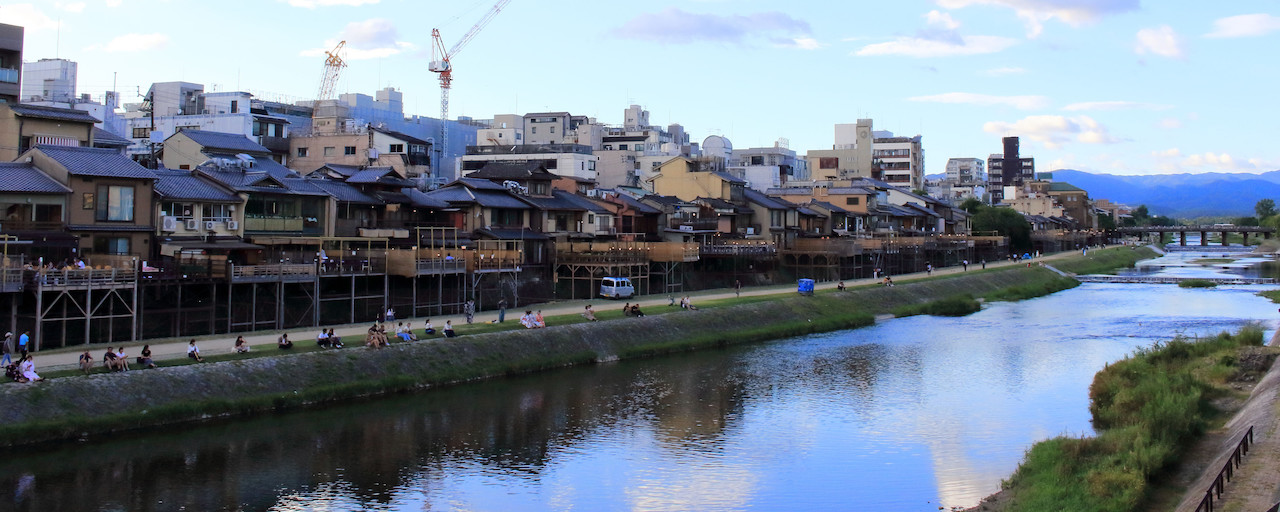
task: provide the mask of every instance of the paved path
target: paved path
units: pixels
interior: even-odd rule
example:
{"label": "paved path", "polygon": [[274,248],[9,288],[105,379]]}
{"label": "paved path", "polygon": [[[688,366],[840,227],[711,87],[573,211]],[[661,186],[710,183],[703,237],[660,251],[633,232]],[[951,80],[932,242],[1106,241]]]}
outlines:
{"label": "paved path", "polygon": [[[231,352],[236,336],[243,335],[254,351],[274,349],[280,332],[287,332],[294,343],[313,343],[319,327],[277,331],[254,331],[242,333],[194,336],[202,354],[206,356]],[[41,351],[34,354],[37,371],[77,368],[79,355],[87,349],[98,361],[108,345],[96,343]],[[506,322],[517,321],[524,310],[541,310],[545,316],[581,313],[585,304],[592,303],[598,312],[622,306],[610,300],[595,299],[564,301],[526,305],[507,310]],[[144,345],[150,343],[154,361],[161,365],[165,359],[183,359],[189,338],[178,339],[166,338],[124,343],[131,365],[136,366],[133,361]],[[347,346],[363,342],[369,323],[327,326],[335,329],[335,334],[347,340]],[[743,287],[741,296],[781,295],[796,292],[796,284]],[[684,293],[696,304],[706,300],[734,297],[733,289],[711,289]],[[660,312],[668,308],[668,294],[642,296],[632,300],[651,312]],[[463,315],[442,315],[430,317],[434,327],[440,329],[448,319],[457,327],[466,324]],[[926,271],[892,276],[896,283],[930,277]],[[497,319],[497,310],[476,312],[475,323],[488,322]],[[1044,256],[1032,261],[1039,262],[1079,254],[1079,251],[1067,251]],[[946,275],[965,272],[961,266],[934,269],[932,275]],[[846,287],[879,283],[879,279],[868,279],[845,280]],[[988,268],[995,268],[1027,264],[1006,260],[986,263]],[[417,330],[425,325],[426,316],[395,320],[411,322]],[[815,285],[816,289],[835,289],[837,282],[822,282]],[[970,270],[982,269],[980,264],[970,263]]]}

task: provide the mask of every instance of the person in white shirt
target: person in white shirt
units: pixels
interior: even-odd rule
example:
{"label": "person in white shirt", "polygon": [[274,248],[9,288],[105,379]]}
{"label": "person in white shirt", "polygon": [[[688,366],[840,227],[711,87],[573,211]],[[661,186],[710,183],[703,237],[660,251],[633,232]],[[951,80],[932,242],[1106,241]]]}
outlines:
{"label": "person in white shirt", "polygon": [[187,357],[191,358],[197,361],[197,362],[201,362],[202,360],[198,347],[196,346],[195,339],[191,339],[187,348]]}

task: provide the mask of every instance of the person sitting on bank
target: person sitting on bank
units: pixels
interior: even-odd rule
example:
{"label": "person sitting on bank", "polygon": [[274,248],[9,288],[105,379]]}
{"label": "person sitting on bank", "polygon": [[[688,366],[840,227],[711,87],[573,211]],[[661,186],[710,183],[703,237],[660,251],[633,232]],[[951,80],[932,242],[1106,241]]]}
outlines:
{"label": "person sitting on bank", "polygon": [[843,281],[841,281],[843,280],[839,281],[836,287],[837,291],[845,291],[845,285]]}
{"label": "person sitting on bank", "polygon": [[526,310],[524,315],[521,317],[520,321],[521,325],[528,329],[535,328],[534,322],[534,318],[532,314],[532,310]]}
{"label": "person sitting on bank", "polygon": [[632,305],[629,311],[629,316],[640,317],[645,317],[644,313],[640,310],[638,302],[637,304]]}
{"label": "person sitting on bank", "polygon": [[35,382],[41,381],[45,380],[35,372],[33,359],[32,355],[28,354],[19,366],[19,371],[22,377],[26,379],[26,382]]}
{"label": "person sitting on bank", "polygon": [[397,326],[395,335],[404,341],[410,341],[409,333],[406,328],[404,323],[400,322]]}
{"label": "person sitting on bank", "polygon": [[589,303],[588,305],[586,305],[582,314],[583,317],[592,322],[597,321],[592,307]]}
{"label": "person sitting on bank", "polygon": [[375,323],[368,329],[367,333],[366,346],[373,348],[383,347],[387,345],[386,334],[382,327],[379,324]]}
{"label": "person sitting on bank", "polygon": [[413,331],[411,322],[407,322],[405,325],[405,333],[407,337],[406,340],[409,341],[417,341],[419,338],[415,335]]}
{"label": "person sitting on bank", "polygon": [[241,354],[250,352],[250,348],[243,336],[237,336],[233,348],[234,353]]}
{"label": "person sitting on bank", "polygon": [[445,337],[450,338],[456,337],[456,332],[455,332],[450,320],[446,320],[446,322],[444,326],[443,331]]}
{"label": "person sitting on bank", "polygon": [[107,347],[107,349],[103,356],[103,361],[104,367],[109,371],[118,371],[120,367],[117,360],[117,356],[114,351],[114,347]]}
{"label": "person sitting on bank", "polygon": [[317,346],[323,349],[330,348],[331,344],[329,340],[329,336],[327,330],[323,329],[317,334],[316,338]]}
{"label": "person sitting on bank", "polygon": [[541,310],[538,310],[535,314],[533,323],[535,328],[546,328],[546,323],[542,314]]}
{"label": "person sitting on bank", "polygon": [[198,348],[196,344],[196,340],[192,338],[189,343],[187,350],[187,357],[193,359],[197,362],[202,362],[202,357]]}
{"label": "person sitting on bank", "polygon": [[331,346],[331,348],[337,349],[344,348],[340,337],[335,334],[334,329],[330,328],[327,333],[329,345]]}
{"label": "person sitting on bank", "polygon": [[692,300],[689,296],[685,296],[682,300],[684,308],[688,310],[697,310],[698,308],[692,304]]}
{"label": "person sitting on bank", "polygon": [[95,360],[88,350],[79,356],[79,364],[80,368],[86,375],[91,373],[94,365]]}
{"label": "person sitting on bank", "polygon": [[625,303],[623,308],[622,309],[624,313],[624,316],[632,316],[632,310],[631,305],[628,301],[628,303]]}
{"label": "person sitting on bank", "polygon": [[157,365],[153,362],[152,353],[149,347],[149,344],[145,344],[138,359],[138,364],[151,369],[157,368]]}
{"label": "person sitting on bank", "polygon": [[432,324],[429,318],[426,319],[425,332],[424,330],[425,335],[432,335],[436,334],[436,330],[434,329]]}
{"label": "person sitting on bank", "polygon": [[116,352],[116,357],[117,363],[121,371],[127,371],[130,369],[128,364],[128,360],[123,346],[118,346]]}
{"label": "person sitting on bank", "polygon": [[283,333],[278,339],[278,348],[283,350],[284,349],[289,349],[293,348],[293,343],[289,339],[287,333]]}

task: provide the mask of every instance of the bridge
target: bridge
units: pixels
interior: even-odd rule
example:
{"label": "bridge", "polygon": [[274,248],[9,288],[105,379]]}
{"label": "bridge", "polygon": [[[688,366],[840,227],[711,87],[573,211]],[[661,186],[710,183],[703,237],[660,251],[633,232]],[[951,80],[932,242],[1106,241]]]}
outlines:
{"label": "bridge", "polygon": [[1165,233],[1178,233],[1180,246],[1187,246],[1187,232],[1200,233],[1200,246],[1208,246],[1208,233],[1221,233],[1221,245],[1228,245],[1226,233],[1241,233],[1244,245],[1248,245],[1249,234],[1261,234],[1264,239],[1269,239],[1276,232],[1276,228],[1257,226],[1237,226],[1229,224],[1214,224],[1212,225],[1177,226],[1157,226],[1127,227],[1117,228],[1117,232],[1123,234],[1135,234],[1140,235],[1159,234],[1162,245]]}
{"label": "bridge", "polygon": [[1083,283],[1133,283],[1156,284],[1176,284],[1188,280],[1199,280],[1208,281],[1222,285],[1276,284],[1277,280],[1273,278],[1256,278],[1227,276],[1209,277],[1150,276],[1122,275],[1079,275],[1074,278]]}

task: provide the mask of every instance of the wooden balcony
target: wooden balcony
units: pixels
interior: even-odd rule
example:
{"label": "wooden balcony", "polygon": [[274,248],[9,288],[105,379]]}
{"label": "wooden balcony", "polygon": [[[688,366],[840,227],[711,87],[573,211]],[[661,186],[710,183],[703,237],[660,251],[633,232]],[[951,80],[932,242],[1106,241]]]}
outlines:
{"label": "wooden balcony", "polygon": [[266,265],[230,265],[230,275],[233,283],[286,282],[308,282],[316,280],[317,268],[316,264],[268,264]]}

